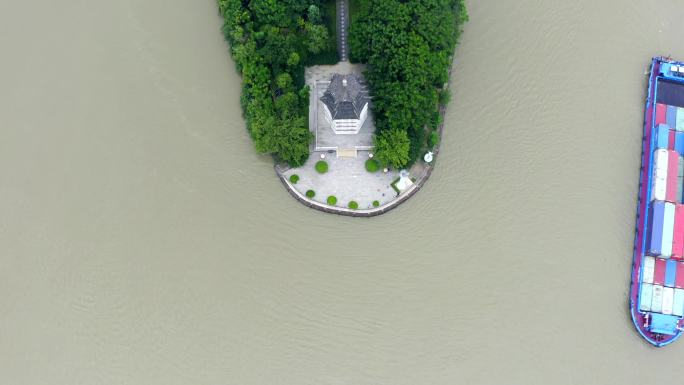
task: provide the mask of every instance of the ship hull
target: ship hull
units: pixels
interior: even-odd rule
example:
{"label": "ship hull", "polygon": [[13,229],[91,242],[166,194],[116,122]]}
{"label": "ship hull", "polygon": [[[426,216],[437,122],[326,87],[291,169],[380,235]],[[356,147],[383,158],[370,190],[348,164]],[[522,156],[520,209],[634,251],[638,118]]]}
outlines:
{"label": "ship hull", "polygon": [[[636,328],[641,336],[653,346],[660,347],[668,345],[680,337],[684,323],[681,317],[671,314],[661,314],[656,312],[644,311],[644,305],[640,305],[640,301],[651,301],[651,298],[640,298],[642,291],[641,285],[645,282],[644,274],[649,275],[643,270],[645,258],[650,254],[647,248],[650,239],[649,228],[651,224],[649,216],[654,200],[652,188],[654,175],[654,151],[660,148],[656,136],[656,104],[663,100],[658,100],[662,93],[658,93],[659,82],[666,81],[676,85],[677,80],[665,78],[661,72],[661,66],[665,65],[668,69],[671,64],[679,64],[668,59],[657,57],[652,62],[648,85],[648,94],[646,100],[641,165],[634,246],[629,305],[632,319]],[[681,94],[684,98],[684,78],[682,78]],[[667,203],[673,205],[682,205],[679,198],[677,202]],[[656,326],[653,322],[661,322],[662,326]],[[660,255],[661,260],[670,257]],[[676,93],[678,88],[673,88]]]}

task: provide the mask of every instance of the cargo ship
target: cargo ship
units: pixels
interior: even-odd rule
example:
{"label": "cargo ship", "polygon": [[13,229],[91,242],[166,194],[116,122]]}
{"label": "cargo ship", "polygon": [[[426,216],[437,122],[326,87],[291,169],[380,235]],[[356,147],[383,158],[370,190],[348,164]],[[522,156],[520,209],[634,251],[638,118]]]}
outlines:
{"label": "cargo ship", "polygon": [[684,144],[684,63],[661,57],[657,57],[652,60],[649,78],[645,115],[641,166],[630,295],[630,311],[635,326],[643,338],[656,347],[661,347],[672,343],[681,335],[684,325]]}

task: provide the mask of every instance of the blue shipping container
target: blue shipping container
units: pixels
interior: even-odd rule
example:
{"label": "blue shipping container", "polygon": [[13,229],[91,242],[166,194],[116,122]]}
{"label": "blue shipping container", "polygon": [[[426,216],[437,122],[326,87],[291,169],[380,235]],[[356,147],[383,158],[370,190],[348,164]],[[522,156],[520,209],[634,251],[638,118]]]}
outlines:
{"label": "blue shipping container", "polygon": [[684,132],[676,132],[675,135],[675,142],[674,147],[675,149],[679,154],[680,155],[684,156]]}
{"label": "blue shipping container", "polygon": [[663,227],[665,206],[665,202],[661,201],[653,201],[650,208],[649,226],[647,236],[647,253],[658,257],[661,253],[663,234]]}
{"label": "blue shipping container", "polygon": [[666,149],[668,149],[669,143],[669,128],[670,127],[665,124],[659,124],[656,129],[656,136],[657,140],[656,145],[657,148]]}
{"label": "blue shipping container", "polygon": [[665,277],[665,286],[672,287],[674,287],[675,283],[677,266],[677,262],[675,260],[669,259],[666,264]]}
{"label": "blue shipping container", "polygon": [[668,105],[667,107],[666,114],[666,124],[672,128],[676,128],[676,124],[677,108],[676,106],[672,106]]}

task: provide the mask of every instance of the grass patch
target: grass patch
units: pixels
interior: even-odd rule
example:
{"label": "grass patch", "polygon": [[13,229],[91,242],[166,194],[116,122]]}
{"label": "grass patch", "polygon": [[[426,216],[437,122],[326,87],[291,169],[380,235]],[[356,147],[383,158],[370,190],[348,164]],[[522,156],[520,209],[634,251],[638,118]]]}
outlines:
{"label": "grass patch", "polygon": [[312,54],[307,57],[305,61],[305,66],[320,65],[331,65],[339,62],[339,55],[337,49],[337,33],[336,29],[337,25],[336,20],[337,15],[336,2],[335,0],[329,0],[321,7],[323,22],[328,31],[330,39],[330,45],[327,49],[316,54]]}
{"label": "grass patch", "polygon": [[349,18],[350,24],[353,22],[358,15],[360,11],[360,6],[361,0],[349,0]]}
{"label": "grass patch", "polygon": [[315,192],[312,190],[307,190],[305,194],[308,198],[313,198],[315,196]]}
{"label": "grass patch", "polygon": [[334,46],[335,45],[334,49],[336,50],[336,29],[337,25],[336,21],[337,17],[336,0],[327,0],[323,9],[324,12],[323,17],[324,23],[328,30],[330,37],[335,40]]}
{"label": "grass patch", "polygon": [[[359,15],[361,11],[361,0],[348,0],[349,14],[349,26],[351,30],[353,24]],[[350,53],[349,58],[351,63],[357,63],[354,57]]]}
{"label": "grass patch", "polygon": [[299,176],[297,174],[293,174],[289,177],[289,181],[293,184],[296,184],[299,180]]}
{"label": "grass patch", "polygon": [[335,48],[334,50],[323,51],[318,54],[309,56],[305,62],[305,66],[324,65],[333,65],[339,63],[339,56]]}
{"label": "grass patch", "polygon": [[337,198],[336,197],[331,195],[331,196],[328,197],[327,200],[328,205],[335,206],[337,202]]}
{"label": "grass patch", "polygon": [[353,209],[358,209],[358,203],[355,201],[350,201],[348,204],[348,208]]}
{"label": "grass patch", "polygon": [[373,207],[379,207],[380,204],[379,201],[375,200],[372,203]]}
{"label": "grass patch", "polygon": [[315,164],[315,168],[318,173],[323,174],[327,172],[328,170],[328,163],[322,160],[320,161],[319,161]]}
{"label": "grass patch", "polygon": [[368,159],[365,163],[365,167],[368,172],[373,173],[377,172],[379,170],[380,166],[379,162],[375,159]]}
{"label": "grass patch", "polygon": [[398,189],[396,185],[400,179],[398,176],[390,185],[394,190],[397,194],[398,195],[400,194],[400,190]]}

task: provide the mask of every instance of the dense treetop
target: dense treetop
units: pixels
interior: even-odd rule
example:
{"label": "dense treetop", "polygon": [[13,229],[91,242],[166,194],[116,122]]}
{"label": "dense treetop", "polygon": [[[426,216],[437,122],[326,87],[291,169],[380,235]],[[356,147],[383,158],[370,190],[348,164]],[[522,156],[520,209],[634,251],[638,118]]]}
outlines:
{"label": "dense treetop", "polygon": [[[381,144],[384,150],[377,154],[380,159],[399,167],[417,159],[426,147],[427,127],[436,127],[439,123],[439,102],[445,103],[448,99],[447,91],[441,89],[448,79],[452,56],[460,31],[460,25],[468,19],[463,0],[361,0],[360,14],[352,22],[350,33],[350,51],[352,60],[368,64],[366,76],[372,92],[374,105],[373,109],[377,128],[376,145]],[[406,138],[395,131],[405,131],[411,146],[405,146]],[[387,146],[389,138],[394,145]]]}
{"label": "dense treetop", "polygon": [[295,166],[303,164],[308,156],[311,137],[308,127],[308,114],[309,92],[303,81],[303,64],[316,62],[316,55],[330,50],[332,45],[328,30],[322,23],[321,0],[218,0],[219,9],[225,21],[223,31],[230,44],[232,53],[243,79],[241,102],[248,129],[259,152],[272,154],[278,159]]}

